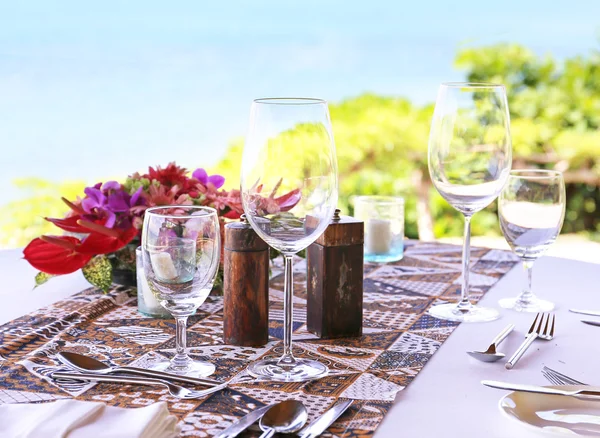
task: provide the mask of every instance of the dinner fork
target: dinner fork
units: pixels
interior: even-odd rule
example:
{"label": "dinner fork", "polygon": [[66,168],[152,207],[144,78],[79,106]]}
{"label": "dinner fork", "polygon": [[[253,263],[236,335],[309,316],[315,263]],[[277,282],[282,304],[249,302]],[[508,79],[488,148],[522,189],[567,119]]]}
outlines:
{"label": "dinner fork", "polygon": [[[525,352],[533,342],[536,339],[549,340],[553,339],[555,324],[555,316],[552,314],[548,314],[538,313],[529,330],[525,340],[505,365],[505,369],[512,369]],[[545,320],[545,325],[544,322],[544,316]]]}
{"label": "dinner fork", "polygon": [[544,366],[542,370],[543,376],[552,383],[556,385],[588,385],[576,380],[570,377],[552,369],[548,367]]}
{"label": "dinner fork", "polygon": [[172,383],[163,379],[126,376],[108,375],[101,375],[90,373],[81,373],[56,371],[50,375],[54,380],[64,379],[90,381],[97,382],[106,382],[132,384],[155,386],[163,386],[167,388],[170,394],[174,397],[182,399],[196,399],[201,398],[225,388],[230,383],[226,383],[203,390],[192,390]]}

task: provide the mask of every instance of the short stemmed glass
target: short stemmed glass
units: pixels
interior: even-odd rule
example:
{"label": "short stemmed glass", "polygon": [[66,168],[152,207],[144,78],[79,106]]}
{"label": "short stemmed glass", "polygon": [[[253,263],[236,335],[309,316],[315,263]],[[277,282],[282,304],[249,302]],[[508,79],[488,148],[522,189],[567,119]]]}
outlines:
{"label": "short stemmed glass", "polygon": [[324,376],[329,371],[325,365],[317,361],[294,357],[292,349],[293,291],[293,277],[292,256],[310,245],[321,235],[332,219],[337,203],[338,189],[336,152],[327,103],[319,99],[295,98],[256,99],[252,104],[249,128],[243,152],[241,179],[242,200],[246,217],[253,228],[266,243],[283,254],[285,266],[284,297],[284,327],[283,354],[281,358],[261,360],[250,365],[247,372],[256,377],[282,381],[302,381]]}
{"label": "short stemmed glass", "polygon": [[498,205],[500,225],[505,238],[512,249],[521,259],[527,275],[527,282],[525,287],[518,297],[499,300],[500,307],[526,312],[549,312],[555,307],[552,302],[540,299],[532,293],[532,274],[534,262],[553,244],[561,230],[564,218],[566,198],[564,180],[561,172],[550,170],[539,170],[512,170],[508,182],[500,196]]}
{"label": "short stemmed glass", "polygon": [[429,313],[435,317],[447,320],[466,322],[482,322],[496,319],[500,316],[497,310],[473,305],[469,300],[470,228],[471,217],[498,197],[507,180],[512,162],[512,150],[509,123],[508,105],[504,86],[486,83],[445,83],[440,86],[437,98],[431,127],[428,150],[428,163],[431,179],[437,190],[448,203],[463,214],[465,219],[462,264],[462,285],[460,302],[437,305],[430,308]]}
{"label": "short stemmed glass", "polygon": [[166,206],[150,208],[145,211],[142,239],[142,247],[144,271],[150,288],[162,306],[173,315],[176,321],[176,354],[170,361],[166,360],[155,363],[152,368],[193,376],[208,376],[216,370],[212,363],[191,359],[186,350],[186,328],[187,320],[208,297],[216,277],[220,259],[220,230],[216,210],[207,207],[187,206]]}

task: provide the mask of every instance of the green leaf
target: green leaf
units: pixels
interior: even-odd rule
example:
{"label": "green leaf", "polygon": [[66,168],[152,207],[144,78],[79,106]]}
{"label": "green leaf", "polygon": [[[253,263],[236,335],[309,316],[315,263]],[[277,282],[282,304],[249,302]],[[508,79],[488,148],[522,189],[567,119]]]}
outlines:
{"label": "green leaf", "polygon": [[38,272],[35,277],[35,285],[34,289],[41,285],[45,283],[52,278],[56,276],[56,275],[49,274],[42,272]]}
{"label": "green leaf", "polygon": [[94,286],[102,290],[106,293],[110,288],[112,284],[112,266],[106,255],[97,255],[87,265],[82,268],[82,273],[87,281]]}

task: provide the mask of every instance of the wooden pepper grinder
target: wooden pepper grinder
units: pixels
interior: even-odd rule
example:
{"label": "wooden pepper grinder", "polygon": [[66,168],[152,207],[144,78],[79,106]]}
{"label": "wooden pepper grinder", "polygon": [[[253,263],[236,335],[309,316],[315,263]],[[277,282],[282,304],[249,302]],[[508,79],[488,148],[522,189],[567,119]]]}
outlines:
{"label": "wooden pepper grinder", "polygon": [[234,222],[225,224],[224,264],[224,343],[232,345],[253,347],[265,345],[268,341],[268,303],[269,281],[269,246],[255,233],[243,214],[240,222]]}
{"label": "wooden pepper grinder", "polygon": [[363,295],[363,266],[364,222],[348,216],[341,217],[337,208],[334,216],[326,231],[307,249],[307,324],[308,330],[322,338],[356,337],[362,335]]}

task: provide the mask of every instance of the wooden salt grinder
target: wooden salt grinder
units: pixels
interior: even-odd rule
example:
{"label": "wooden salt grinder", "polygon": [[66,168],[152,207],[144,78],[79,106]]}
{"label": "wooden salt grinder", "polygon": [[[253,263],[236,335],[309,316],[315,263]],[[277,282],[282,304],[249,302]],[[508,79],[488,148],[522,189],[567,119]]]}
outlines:
{"label": "wooden salt grinder", "polygon": [[346,216],[340,217],[337,209],[334,216],[326,231],[307,249],[307,324],[308,330],[322,338],[356,337],[362,335],[363,295],[363,265],[364,223],[354,218]]}
{"label": "wooden salt grinder", "polygon": [[224,343],[232,345],[253,347],[265,345],[268,341],[268,322],[269,260],[269,246],[255,233],[243,214],[240,222],[234,222],[225,224],[224,264]]}

